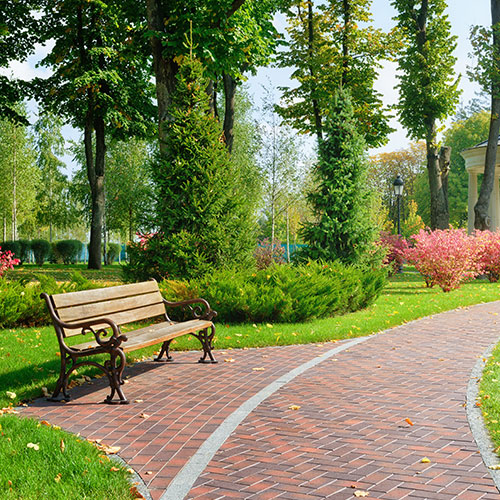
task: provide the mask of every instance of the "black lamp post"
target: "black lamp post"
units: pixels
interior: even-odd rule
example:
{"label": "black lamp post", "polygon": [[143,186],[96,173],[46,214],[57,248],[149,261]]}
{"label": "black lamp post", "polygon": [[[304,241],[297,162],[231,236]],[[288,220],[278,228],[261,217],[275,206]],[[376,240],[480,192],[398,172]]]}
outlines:
{"label": "black lamp post", "polygon": [[393,183],[394,191],[395,194],[397,199],[397,216],[398,214],[397,223],[397,229],[398,235],[401,235],[400,218],[400,203],[401,197],[403,193],[403,189],[404,183],[399,174],[398,174],[396,178]]}

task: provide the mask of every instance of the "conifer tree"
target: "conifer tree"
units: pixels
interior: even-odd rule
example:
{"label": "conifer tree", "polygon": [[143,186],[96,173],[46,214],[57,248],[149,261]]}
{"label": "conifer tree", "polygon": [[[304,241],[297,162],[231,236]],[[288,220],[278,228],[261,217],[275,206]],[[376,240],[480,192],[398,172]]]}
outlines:
{"label": "conifer tree", "polygon": [[351,100],[347,91],[341,89],[337,92],[324,124],[324,138],[319,144],[319,161],[313,172],[316,189],[308,194],[308,200],[311,205],[316,221],[303,224],[302,235],[308,246],[303,248],[302,257],[331,261],[338,259],[345,263],[356,263],[360,260],[374,238],[374,229],[367,212],[368,200],[365,178],[368,167],[365,141],[358,131]]}
{"label": "conifer tree", "polygon": [[156,191],[159,237],[164,271],[170,276],[188,276],[213,267],[219,267],[228,263],[238,263],[248,256],[253,244],[253,234],[250,216],[242,189],[235,181],[240,177],[235,173],[221,134],[220,126],[210,111],[209,97],[206,92],[207,84],[202,64],[192,56],[183,58],[177,77],[177,87],[173,94],[169,113],[171,120],[165,123],[163,154],[153,167],[152,176]]}

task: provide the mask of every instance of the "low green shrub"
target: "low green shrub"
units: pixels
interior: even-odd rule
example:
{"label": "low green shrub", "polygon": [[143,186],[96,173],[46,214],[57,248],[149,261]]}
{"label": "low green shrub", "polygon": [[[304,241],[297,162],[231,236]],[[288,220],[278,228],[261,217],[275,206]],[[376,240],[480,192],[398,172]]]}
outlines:
{"label": "low green shrub", "polygon": [[57,254],[59,254],[64,264],[75,264],[77,261],[83,247],[83,243],[78,240],[69,239],[71,240],[63,240],[56,242],[55,247]]}
{"label": "low green shrub", "polygon": [[19,242],[20,241],[7,241],[0,243],[1,250],[5,252],[8,251],[12,252],[13,256],[18,259],[21,260],[21,246]]}
{"label": "low green shrub", "polygon": [[21,265],[29,261],[30,254],[31,248],[31,243],[29,240],[23,239],[19,239],[18,242],[20,246],[20,253],[18,257],[20,259],[20,263]]}
{"label": "low green shrub", "polygon": [[183,300],[197,296],[205,298],[218,313],[217,320],[225,322],[299,322],[342,314],[366,307],[378,297],[386,283],[386,272],[382,270],[373,270],[361,269],[336,262],[325,264],[311,261],[305,264],[295,266],[287,265],[273,266],[253,273],[249,271],[219,271],[201,278],[183,282],[175,281],[163,281],[160,285],[163,295],[169,300]]}
{"label": "low green shrub", "polygon": [[46,240],[40,239],[36,239],[31,241],[31,248],[33,252],[36,264],[41,267],[45,261],[49,256],[51,248],[50,243]]}
{"label": "low green shrub", "polygon": [[116,259],[117,261],[121,251],[121,245],[117,243],[109,243],[107,246],[107,254],[106,265],[111,265]]}
{"label": "low green shrub", "polygon": [[41,274],[36,275],[39,282],[30,282],[30,277],[17,281],[9,281],[4,278],[0,279],[0,328],[12,328],[22,326],[37,326],[49,324],[50,320],[45,302],[40,298],[40,294],[44,292],[52,294],[95,288],[102,285],[97,285],[86,279],[78,273],[74,273],[70,281],[59,284],[51,277]]}

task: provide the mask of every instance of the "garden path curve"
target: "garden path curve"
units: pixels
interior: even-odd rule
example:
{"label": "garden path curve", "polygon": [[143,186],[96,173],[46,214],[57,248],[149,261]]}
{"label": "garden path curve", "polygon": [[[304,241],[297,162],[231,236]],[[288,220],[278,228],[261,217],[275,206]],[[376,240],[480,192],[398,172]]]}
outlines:
{"label": "garden path curve", "polygon": [[[126,369],[130,382],[124,388],[129,400],[143,400],[123,407],[98,404],[109,391],[103,378],[72,390],[74,401],[58,405],[39,400],[22,410],[22,414],[49,421],[77,434],[121,447],[120,456],[141,475],[153,500],[238,498],[243,499],[352,499],[355,492],[366,491],[372,499],[499,499],[500,495],[479,453],[468,424],[465,400],[471,372],[484,352],[500,336],[500,301],[435,315],[366,338],[343,342],[217,352],[219,365],[197,365],[197,353],[175,353],[174,364],[139,363]],[[426,456],[431,462],[421,463]]]}

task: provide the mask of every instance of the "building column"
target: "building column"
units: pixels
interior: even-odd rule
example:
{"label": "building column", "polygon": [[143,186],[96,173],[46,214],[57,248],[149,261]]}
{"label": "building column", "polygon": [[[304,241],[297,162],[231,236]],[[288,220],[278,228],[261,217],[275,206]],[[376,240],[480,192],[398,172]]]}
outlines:
{"label": "building column", "polygon": [[474,211],[474,207],[477,201],[478,196],[477,191],[477,173],[469,171],[468,176],[468,232],[470,235],[474,230],[474,220],[475,216]]}

